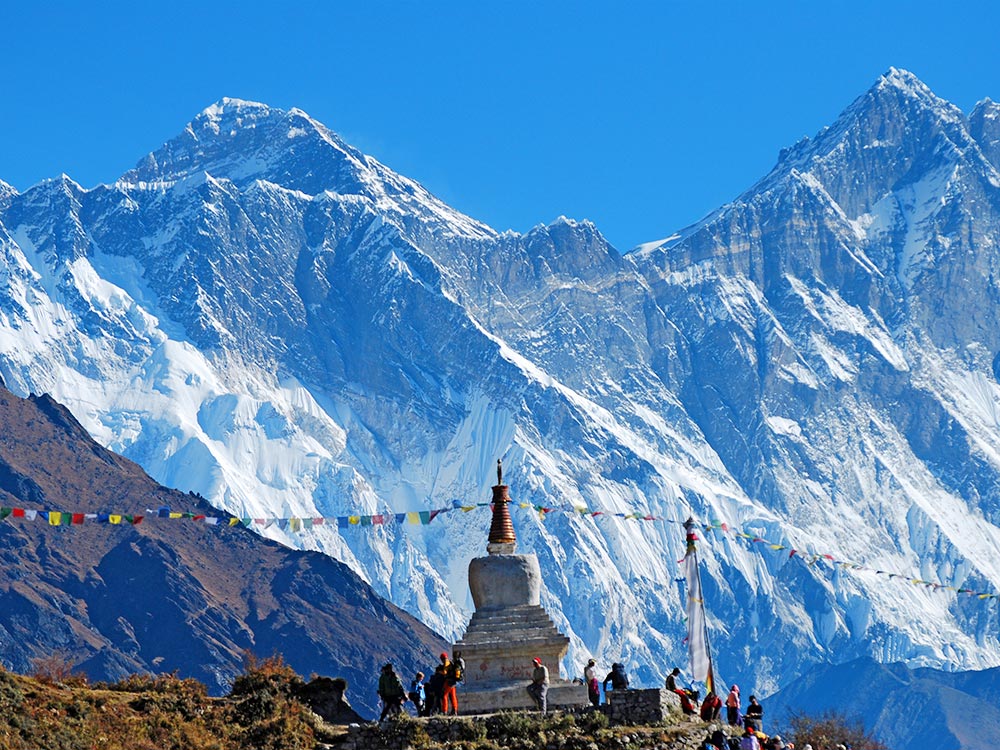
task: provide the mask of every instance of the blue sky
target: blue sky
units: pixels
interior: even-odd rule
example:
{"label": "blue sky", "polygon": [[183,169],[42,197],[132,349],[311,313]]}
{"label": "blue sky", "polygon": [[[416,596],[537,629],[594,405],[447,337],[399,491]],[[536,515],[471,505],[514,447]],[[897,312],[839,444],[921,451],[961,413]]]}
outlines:
{"label": "blue sky", "polygon": [[21,189],[64,172],[86,187],[111,181],[181,129],[201,110],[224,95],[303,109],[361,149],[422,184],[453,206],[500,229],[524,230],[562,215],[591,219],[620,250],[670,234],[736,196],[772,167],[781,148],[824,127],[892,65],[913,71],[939,95],[968,111],[982,97],[1000,98],[1000,3],[674,2],[393,2],[182,2],[5,3],[0,18],[5,73],[0,95],[0,178]]}

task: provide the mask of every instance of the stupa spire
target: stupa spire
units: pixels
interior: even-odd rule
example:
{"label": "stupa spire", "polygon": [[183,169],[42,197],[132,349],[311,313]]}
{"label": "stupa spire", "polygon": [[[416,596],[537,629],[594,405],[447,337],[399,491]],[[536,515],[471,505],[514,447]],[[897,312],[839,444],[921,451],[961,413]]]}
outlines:
{"label": "stupa spire", "polygon": [[502,483],[502,459],[497,460],[497,475],[498,483],[493,488],[493,515],[488,540],[487,550],[489,554],[513,554],[516,547],[516,536],[509,510],[509,501],[508,487]]}

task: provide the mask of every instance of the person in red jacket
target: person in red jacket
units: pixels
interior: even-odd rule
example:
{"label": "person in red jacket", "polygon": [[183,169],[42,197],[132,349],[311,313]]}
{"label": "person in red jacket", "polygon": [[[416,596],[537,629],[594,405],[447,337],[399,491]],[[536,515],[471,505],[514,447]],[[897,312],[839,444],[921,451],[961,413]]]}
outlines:
{"label": "person in red jacket", "polygon": [[700,710],[700,716],[703,721],[713,721],[717,719],[721,710],[722,704],[721,698],[713,691],[709,691],[705,699],[702,703]]}

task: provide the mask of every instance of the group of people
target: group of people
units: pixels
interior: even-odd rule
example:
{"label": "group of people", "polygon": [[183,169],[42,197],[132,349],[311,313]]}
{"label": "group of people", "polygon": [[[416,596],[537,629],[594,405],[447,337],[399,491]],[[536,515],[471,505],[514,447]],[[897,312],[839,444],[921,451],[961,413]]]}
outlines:
{"label": "group of people", "polygon": [[[445,652],[440,653],[440,661],[430,679],[426,680],[423,672],[417,672],[407,691],[391,663],[383,665],[378,684],[378,694],[384,706],[379,721],[402,713],[404,703],[410,701],[417,716],[430,716],[436,714],[458,714],[457,686],[464,682],[465,664],[460,651],[456,651],[450,660]],[[703,750],[794,750],[794,743],[784,742],[780,735],[770,737],[763,732],[763,706],[752,694],[743,714],[739,686],[733,684],[724,702],[714,691],[709,691],[700,705],[699,717],[706,722],[718,722],[722,707],[726,707],[726,721],[731,726],[744,728],[740,738],[728,737],[718,724],[712,726],[702,746]],[[629,679],[623,663],[615,662],[602,684],[598,682],[596,660],[589,659],[585,668],[583,682],[587,685],[589,700],[595,707],[601,703],[601,686],[606,694],[610,683],[612,691],[629,689]],[[537,657],[532,660],[532,678],[526,689],[539,712],[546,713],[549,678],[548,668]],[[675,667],[666,678],[665,687],[679,695],[683,712],[694,715],[699,692],[682,688],[677,681],[681,670]],[[807,743],[801,750],[814,750]],[[850,750],[841,744],[836,750]]]}
{"label": "group of people", "polygon": [[[718,725],[713,728],[704,743],[704,750],[794,750],[795,746],[792,742],[785,743],[780,735],[769,736],[763,732],[763,707],[755,695],[750,695],[745,714],[742,710],[739,686],[732,685],[725,701],[726,721],[730,726],[743,727],[743,734],[738,738],[728,738]],[[717,719],[723,702],[711,691],[702,706],[701,717],[707,721]],[[709,702],[709,698],[713,699],[706,713],[706,706]],[[803,750],[812,750],[808,743]]]}
{"label": "group of people", "polygon": [[447,653],[443,652],[439,656],[440,661],[431,677],[425,682],[425,674],[418,671],[411,682],[409,691],[405,690],[402,681],[391,663],[384,664],[379,680],[377,692],[383,704],[383,708],[379,721],[402,713],[404,703],[411,702],[415,713],[419,716],[430,716],[437,713],[458,715],[457,686],[464,681],[465,663],[460,651],[456,651],[450,660]]}
{"label": "group of people", "polygon": [[[379,721],[401,714],[405,703],[410,702],[416,715],[425,717],[437,714],[458,714],[458,701],[457,686],[464,682],[465,664],[460,651],[456,651],[450,660],[445,652],[440,654],[440,661],[431,677],[426,680],[424,672],[416,672],[408,691],[404,688],[402,680],[391,663],[384,664],[379,678],[377,691],[383,705]],[[548,668],[537,657],[532,660],[532,678],[526,689],[537,709],[543,713],[547,712],[547,696],[549,684]],[[594,707],[601,704],[601,684],[598,680],[595,659],[589,659],[584,671],[584,681],[588,690],[588,696]],[[628,689],[629,680],[624,664],[615,662],[603,682],[603,688],[606,694],[609,684],[613,690]]]}
{"label": "group of people", "polygon": [[[540,712],[547,712],[547,693],[549,681],[547,668],[543,664],[539,658],[533,659],[534,668],[531,682],[526,689]],[[596,660],[591,657],[585,666],[583,682],[587,686],[589,700],[594,707],[600,705],[602,684],[598,682]],[[603,681],[603,689],[607,694],[609,682],[613,690],[623,690],[629,687],[629,679],[623,663],[612,663],[612,668]]]}

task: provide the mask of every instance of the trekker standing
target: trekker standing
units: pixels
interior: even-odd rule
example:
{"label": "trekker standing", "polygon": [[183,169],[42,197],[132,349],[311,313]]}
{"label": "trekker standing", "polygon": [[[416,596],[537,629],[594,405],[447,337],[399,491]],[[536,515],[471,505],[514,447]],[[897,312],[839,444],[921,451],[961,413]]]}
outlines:
{"label": "trekker standing", "polygon": [[379,679],[377,692],[383,703],[383,708],[379,720],[380,721],[391,715],[399,715],[402,711],[402,705],[405,699],[405,692],[402,682],[390,662],[383,666]]}
{"label": "trekker standing", "polygon": [[547,668],[543,665],[540,659],[536,657],[533,660],[534,668],[531,682],[526,688],[528,693],[531,697],[542,714],[547,713],[547,693],[549,682],[549,676]]}
{"label": "trekker standing", "polygon": [[745,716],[746,720],[752,721],[757,729],[763,731],[762,720],[763,708],[754,695],[749,696],[749,704]]}
{"label": "trekker standing", "polygon": [[730,726],[737,726],[740,722],[740,692],[738,686],[733,684],[725,702],[727,710],[727,721]]}
{"label": "trekker standing", "polygon": [[623,690],[628,688],[629,684],[628,676],[622,663],[612,663],[612,671],[608,674],[603,682],[603,687],[606,694],[608,683],[611,682],[613,690]]}
{"label": "trekker standing", "polygon": [[455,658],[449,663],[445,657],[445,683],[444,692],[442,700],[442,711],[446,716],[449,712],[449,701],[453,708],[454,715],[458,716],[457,685],[464,678],[463,668],[464,662],[459,651],[454,654]]}
{"label": "trekker standing", "polygon": [[451,666],[451,662],[448,657],[447,653],[443,652],[440,655],[440,662],[438,666],[444,676],[439,696],[438,707],[442,713],[447,713],[447,706],[446,701],[449,696],[449,691],[447,681],[447,676]]}
{"label": "trekker standing", "polygon": [[439,664],[436,668],[434,673],[428,681],[426,685],[426,704],[425,715],[430,716],[441,710],[443,696],[446,684],[446,677],[445,668]]}
{"label": "trekker standing", "polygon": [[424,682],[424,673],[418,671],[412,681],[408,695],[409,700],[413,703],[415,711],[417,716],[425,716],[426,706],[426,692]]}
{"label": "trekker standing", "polygon": [[592,705],[597,706],[600,704],[600,692],[598,680],[596,676],[596,661],[593,658],[589,659],[584,671],[584,680],[588,690],[588,696]]}

